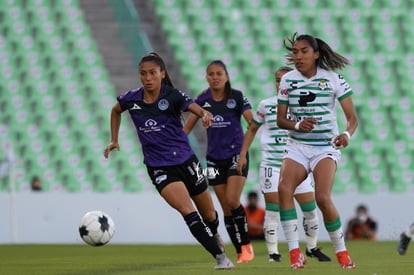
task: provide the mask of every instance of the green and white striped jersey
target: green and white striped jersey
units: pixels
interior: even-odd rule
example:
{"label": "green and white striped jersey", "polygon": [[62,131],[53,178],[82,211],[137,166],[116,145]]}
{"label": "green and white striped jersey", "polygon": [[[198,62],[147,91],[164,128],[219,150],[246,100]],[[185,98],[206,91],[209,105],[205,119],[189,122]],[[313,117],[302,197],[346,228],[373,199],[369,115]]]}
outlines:
{"label": "green and white striped jersey", "polygon": [[286,73],[282,78],[278,94],[278,104],[287,104],[292,120],[297,121],[301,121],[307,118],[316,118],[318,122],[310,133],[293,130],[289,131],[289,137],[296,141],[309,145],[322,146],[331,145],[332,139],[338,135],[338,128],[336,114],[336,100],[340,101],[347,97],[352,95],[352,90],[344,78],[339,74],[332,71],[328,71],[318,67],[316,75],[309,79],[303,76],[299,71],[295,70]]}
{"label": "green and white striped jersey", "polygon": [[277,110],[277,96],[273,96],[273,97],[262,100],[259,104],[256,112],[253,117],[253,122],[258,125],[261,125],[261,132],[260,139],[262,159],[261,164],[263,165],[276,167],[280,168],[281,166],[288,135],[288,131],[278,127],[276,122]]}

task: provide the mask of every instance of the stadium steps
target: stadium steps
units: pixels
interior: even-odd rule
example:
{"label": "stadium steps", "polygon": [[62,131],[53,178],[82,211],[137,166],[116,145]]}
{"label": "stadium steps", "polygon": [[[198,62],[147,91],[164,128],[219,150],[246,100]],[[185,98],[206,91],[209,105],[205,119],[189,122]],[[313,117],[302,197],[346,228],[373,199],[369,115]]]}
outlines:
{"label": "stadium steps", "polygon": [[106,1],[96,0],[80,0],[79,4],[82,9],[89,27],[90,27],[92,36],[103,59],[105,66],[107,69],[112,83],[113,83],[118,94],[122,93],[132,88],[137,87],[139,82],[136,68],[136,64],[133,63],[133,57],[125,48],[125,46],[120,38],[119,27],[114,17],[113,11]]}

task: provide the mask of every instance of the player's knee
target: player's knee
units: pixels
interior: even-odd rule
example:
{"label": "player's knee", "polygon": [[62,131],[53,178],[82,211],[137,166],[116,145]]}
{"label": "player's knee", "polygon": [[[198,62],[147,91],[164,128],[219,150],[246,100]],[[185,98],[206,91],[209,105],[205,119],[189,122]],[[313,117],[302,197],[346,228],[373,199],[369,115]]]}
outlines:
{"label": "player's knee", "polygon": [[279,182],[278,189],[279,196],[293,195],[294,191],[294,187],[293,189],[290,185],[285,179],[281,178]]}
{"label": "player's knee", "polygon": [[323,212],[329,209],[332,204],[331,198],[329,194],[315,194],[315,199],[319,209]]}
{"label": "player's knee", "polygon": [[215,222],[218,218],[217,212],[213,209],[210,212],[210,210],[204,213],[203,219],[209,222]]}
{"label": "player's knee", "polygon": [[233,198],[227,198],[227,204],[228,208],[232,210],[237,208],[239,207],[241,203],[239,198],[235,198],[231,197]]}

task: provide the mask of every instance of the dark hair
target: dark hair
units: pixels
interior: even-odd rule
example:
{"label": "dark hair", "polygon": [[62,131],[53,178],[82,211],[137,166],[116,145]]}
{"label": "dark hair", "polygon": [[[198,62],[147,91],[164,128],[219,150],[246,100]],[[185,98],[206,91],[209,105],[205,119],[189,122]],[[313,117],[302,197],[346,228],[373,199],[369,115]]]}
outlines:
{"label": "dark hair", "polygon": [[231,95],[232,91],[231,82],[230,84],[230,79],[227,68],[223,61],[219,60],[214,60],[210,62],[207,67],[206,70],[207,71],[210,66],[213,65],[217,65],[221,66],[224,70],[228,78],[228,79],[225,84],[224,90],[225,94],[226,99],[227,98]]}
{"label": "dark hair", "polygon": [[251,199],[249,198],[253,198],[257,199],[258,197],[258,196],[257,192],[253,191],[250,191],[248,194],[248,198]]}
{"label": "dark hair", "polygon": [[165,72],[165,76],[163,80],[162,78],[162,83],[171,87],[175,87],[174,86],[169,75],[164,62],[160,55],[154,52],[149,53],[149,54],[142,57],[138,65],[140,65],[145,62],[153,62],[157,64],[160,68],[160,70]]}
{"label": "dark hair", "polygon": [[368,210],[366,206],[362,204],[361,204],[357,206],[357,211],[362,211],[360,210],[367,212]]}
{"label": "dark hair", "polygon": [[323,69],[327,70],[331,70],[342,69],[351,63],[348,59],[334,51],[332,49],[327,43],[320,39],[307,34],[298,35],[296,31],[291,38],[284,39],[283,44],[286,49],[290,52],[287,57],[288,64],[293,64],[292,55],[293,46],[296,41],[305,40],[308,42],[314,51],[319,51],[319,57],[316,61],[316,64]]}
{"label": "dark hair", "polygon": [[288,72],[293,70],[293,68],[286,66],[282,66],[278,68],[275,72],[275,74],[276,74],[281,71],[285,71]]}

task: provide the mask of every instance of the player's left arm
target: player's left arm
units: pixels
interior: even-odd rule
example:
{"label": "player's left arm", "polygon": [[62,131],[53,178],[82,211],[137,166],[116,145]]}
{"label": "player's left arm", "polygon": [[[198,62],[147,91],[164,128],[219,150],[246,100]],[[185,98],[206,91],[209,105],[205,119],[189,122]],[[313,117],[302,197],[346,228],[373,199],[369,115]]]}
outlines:
{"label": "player's left arm", "polygon": [[334,144],[338,147],[343,148],[347,147],[349,143],[349,139],[354,133],[358,125],[358,121],[351,96],[348,96],[340,100],[340,104],[345,116],[347,122],[346,126],[346,130],[338,135],[334,140]]}
{"label": "player's left arm", "polygon": [[250,124],[251,125],[253,117],[253,113],[252,113],[251,109],[247,109],[242,113],[243,117],[247,123],[249,128]]}

